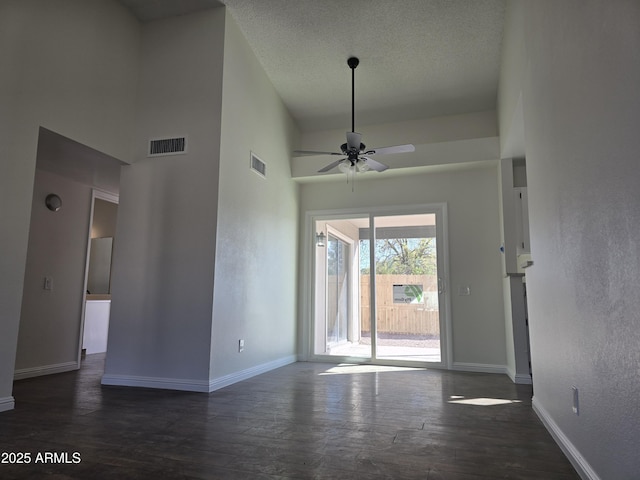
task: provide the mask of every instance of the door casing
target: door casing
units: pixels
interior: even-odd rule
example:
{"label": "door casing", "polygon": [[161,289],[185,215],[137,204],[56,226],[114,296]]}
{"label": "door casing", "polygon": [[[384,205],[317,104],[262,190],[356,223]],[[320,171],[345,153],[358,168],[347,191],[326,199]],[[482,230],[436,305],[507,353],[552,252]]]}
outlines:
{"label": "door casing", "polygon": [[[315,221],[348,219],[367,216],[371,225],[374,217],[431,213],[436,215],[438,259],[438,275],[442,291],[439,297],[441,348],[441,363],[424,362],[424,366],[431,368],[441,368],[452,369],[452,331],[450,314],[451,310],[451,301],[450,297],[447,204],[439,203],[395,206],[388,206],[307,211],[305,217],[305,231],[304,236],[301,291],[302,324],[300,329],[301,351],[299,358],[304,361],[329,361],[337,363],[345,361],[356,361],[360,363],[382,363],[390,365],[400,365],[405,362],[364,358],[346,358],[314,354],[315,298],[314,280],[316,273],[315,250]],[[375,309],[372,305],[372,321],[374,321]],[[414,365],[421,362],[409,362]],[[374,230],[370,229],[372,237]]]}

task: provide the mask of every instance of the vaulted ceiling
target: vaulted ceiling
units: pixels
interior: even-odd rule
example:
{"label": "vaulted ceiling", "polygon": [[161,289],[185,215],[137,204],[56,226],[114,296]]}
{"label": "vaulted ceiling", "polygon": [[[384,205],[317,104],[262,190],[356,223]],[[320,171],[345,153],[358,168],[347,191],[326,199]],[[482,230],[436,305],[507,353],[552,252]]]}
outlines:
{"label": "vaulted ceiling", "polygon": [[225,5],[243,33],[290,112],[305,131],[350,127],[351,73],[346,61],[349,56],[359,56],[360,64],[356,71],[356,97],[357,123],[361,125],[391,122],[496,109],[505,4],[505,0],[220,0],[124,0],[119,0],[143,22]]}

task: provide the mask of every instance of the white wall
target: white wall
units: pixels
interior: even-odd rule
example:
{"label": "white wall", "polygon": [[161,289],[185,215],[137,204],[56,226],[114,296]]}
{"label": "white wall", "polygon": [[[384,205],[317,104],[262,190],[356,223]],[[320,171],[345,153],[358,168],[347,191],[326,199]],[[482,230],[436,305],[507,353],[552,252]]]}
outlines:
{"label": "white wall", "polygon": [[81,0],[63,0],[56,2],[44,0],[23,0],[0,2],[0,62],[3,66],[3,73],[0,77],[0,103],[3,113],[0,118],[0,198],[2,225],[0,233],[0,316],[0,410],[12,407],[11,397],[26,257],[39,127],[43,126],[123,160],[129,160],[129,135],[133,120],[137,57],[138,23],[119,3],[103,0],[88,2]]}
{"label": "white wall", "polygon": [[[146,23],[142,27],[141,59],[135,135],[135,163],[122,170],[117,225],[118,239],[114,246],[112,277],[112,299],[107,361],[103,383],[208,391],[218,196],[223,45],[225,9],[213,9],[208,11]],[[146,158],[148,139],[175,135],[188,135],[188,152],[183,155]]]}
{"label": "white wall", "polygon": [[[638,477],[637,440],[640,436],[640,383],[638,379],[640,348],[638,273],[640,269],[640,207],[638,158],[640,154],[640,97],[637,90],[640,83],[640,3],[633,1],[553,1],[522,2],[522,23],[517,27],[523,32],[527,56],[510,78],[523,77],[522,83],[532,256],[534,265],[527,270],[535,408],[575,463],[584,478],[629,479]],[[573,414],[571,385],[579,388],[580,415]]]}
{"label": "white wall", "polygon": [[[16,361],[16,374],[17,378],[69,370],[77,368],[81,316],[84,297],[83,291],[91,204],[91,188],[41,170],[36,170],[28,248]],[[52,212],[45,205],[45,198],[50,192],[60,196],[63,202],[60,211]],[[52,290],[43,290],[45,276],[52,278]]]}
{"label": "white wall", "polygon": [[[376,172],[369,172],[358,178],[354,193],[343,177],[337,182],[325,181],[301,185],[301,213],[314,210],[328,210],[349,208],[380,207],[391,205],[410,205],[446,202],[448,207],[450,282],[452,293],[453,360],[455,368],[505,368],[506,362],[504,316],[502,296],[501,262],[499,247],[500,237],[498,205],[497,163],[493,161],[458,170],[418,174],[409,177],[377,176]],[[470,286],[471,296],[457,296],[458,286]],[[299,328],[301,332],[306,330],[309,319],[302,315]],[[301,345],[305,345],[306,339],[300,337]]]}
{"label": "white wall", "polygon": [[527,62],[523,29],[524,21],[524,2],[520,0],[511,0],[507,2],[503,35],[501,66],[497,104],[500,135],[501,158],[524,157],[524,130],[522,96],[522,88],[524,72]]}
{"label": "white wall", "polygon": [[[298,221],[298,187],[291,179],[289,160],[297,133],[289,115],[231,16],[227,13],[225,33],[225,55],[220,164],[219,208],[217,229],[215,281],[211,359],[211,378],[214,383],[223,381],[223,377],[266,366],[295,360],[297,243]],[[251,150],[266,163],[267,177],[263,178],[249,169]],[[238,354],[238,341],[245,339],[245,350]]]}

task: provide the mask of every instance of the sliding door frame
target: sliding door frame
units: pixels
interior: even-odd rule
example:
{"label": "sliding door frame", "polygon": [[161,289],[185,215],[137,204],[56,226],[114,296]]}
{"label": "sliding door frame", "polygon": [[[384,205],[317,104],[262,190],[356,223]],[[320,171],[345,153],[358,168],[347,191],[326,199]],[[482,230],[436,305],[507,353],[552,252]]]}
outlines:
{"label": "sliding door frame", "polygon": [[[389,206],[307,211],[305,215],[302,255],[302,264],[301,273],[302,277],[300,294],[302,319],[299,338],[301,347],[299,358],[304,361],[326,361],[334,363],[349,362],[396,365],[404,363],[386,359],[382,361],[375,358],[353,357],[344,357],[314,354],[314,333],[316,322],[315,314],[316,242],[316,222],[356,218],[368,218],[370,226],[370,245],[375,245],[375,230],[372,222],[375,217],[421,214],[436,214],[438,265],[438,274],[441,290],[439,297],[441,362],[410,362],[412,366],[452,369],[452,343],[451,308],[449,277],[448,220],[446,203],[433,203],[387,207]],[[372,356],[375,352],[375,341],[373,333],[375,322],[375,302],[371,302]],[[371,299],[375,298],[375,278],[371,283]],[[375,262],[373,253],[371,263]]]}

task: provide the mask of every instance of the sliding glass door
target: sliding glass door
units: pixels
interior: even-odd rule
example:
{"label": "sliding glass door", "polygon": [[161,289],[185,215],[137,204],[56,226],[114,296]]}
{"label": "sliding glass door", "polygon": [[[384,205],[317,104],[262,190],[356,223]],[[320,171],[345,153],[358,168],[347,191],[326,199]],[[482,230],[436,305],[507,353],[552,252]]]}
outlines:
{"label": "sliding glass door", "polygon": [[327,330],[326,335],[329,349],[341,345],[348,341],[347,329],[349,322],[351,297],[350,286],[351,281],[349,267],[350,260],[350,245],[336,236],[329,233],[326,247],[327,251],[327,283],[326,287],[327,305]]}
{"label": "sliding glass door", "polygon": [[438,287],[438,257],[435,213],[411,215],[374,217],[375,247],[372,252],[375,258],[375,270],[374,301],[376,313],[375,338],[375,357],[381,359],[441,362],[440,313]]}
{"label": "sliding glass door", "polygon": [[315,294],[313,340],[313,355],[336,357],[339,361],[364,360],[387,364],[444,363],[446,323],[444,280],[445,253],[441,246],[444,229],[442,208],[425,208],[423,213],[401,213],[369,214],[360,216],[316,219],[313,223],[316,235],[321,233],[327,240],[315,246],[315,259],[314,288]]}

